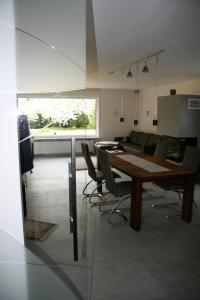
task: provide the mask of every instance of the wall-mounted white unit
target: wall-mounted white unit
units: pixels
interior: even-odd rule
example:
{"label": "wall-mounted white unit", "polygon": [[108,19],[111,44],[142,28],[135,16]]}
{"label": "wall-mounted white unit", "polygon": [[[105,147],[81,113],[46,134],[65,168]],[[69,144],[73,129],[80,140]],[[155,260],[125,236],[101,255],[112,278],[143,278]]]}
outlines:
{"label": "wall-mounted white unit", "polygon": [[172,96],[163,96],[158,98],[158,134],[171,136],[179,138],[188,137],[198,137],[200,140],[200,95],[176,95]]}

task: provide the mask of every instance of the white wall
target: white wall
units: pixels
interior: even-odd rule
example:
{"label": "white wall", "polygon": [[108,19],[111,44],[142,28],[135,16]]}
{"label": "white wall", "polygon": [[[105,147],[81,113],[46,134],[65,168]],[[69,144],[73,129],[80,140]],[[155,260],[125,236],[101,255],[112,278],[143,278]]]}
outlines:
{"label": "white wall", "polygon": [[[22,213],[19,166],[18,144],[17,127],[17,113],[16,96],[15,92],[16,88],[15,63],[15,30],[1,23],[0,24],[0,38],[1,42],[0,53],[0,63],[1,67],[0,72],[0,101],[1,105],[0,114],[1,141],[0,170],[1,201],[0,202],[0,228],[7,232],[23,244],[23,224]],[[0,21],[13,25],[14,21],[14,17],[13,0],[1,0],[0,5]]]}
{"label": "white wall", "polygon": [[[157,126],[153,126],[152,123],[153,119],[157,112],[157,97],[161,96],[165,96],[170,95],[170,89],[176,89],[176,94],[185,94],[200,95],[200,79],[190,81],[182,82],[170,85],[166,85],[158,87],[157,89],[156,96],[157,96],[155,99],[155,93],[154,88],[144,90],[140,93],[142,94],[139,103],[139,109],[138,115],[139,123],[137,129],[137,130],[146,131],[150,132],[151,131],[157,132]],[[147,112],[149,112],[148,116]]]}
{"label": "white wall", "polygon": [[[99,104],[99,109],[100,113],[99,118],[99,133],[101,138],[105,140],[111,140],[117,136],[124,136],[128,135],[131,129],[133,129],[133,122],[135,114],[135,94],[133,90],[127,90],[123,92],[123,100],[122,97],[121,90],[100,90],[99,99],[100,99]],[[124,117],[124,122],[120,122],[120,117]]]}
{"label": "white wall", "polygon": [[[157,88],[156,97],[155,96],[155,88],[148,89],[140,91],[138,98],[138,105],[136,105],[136,96],[133,90],[124,90],[122,100],[122,91],[114,89],[88,89],[70,92],[68,93],[63,93],[62,96],[75,97],[83,97],[87,98],[99,97],[99,137],[104,140],[112,140],[117,136],[127,136],[131,130],[135,130],[149,132],[157,132],[157,126],[153,126],[153,119],[157,117],[157,97],[171,94],[170,93],[170,89],[176,89],[177,94],[200,94],[200,79],[190,81],[182,82],[170,85],[161,86]],[[62,143],[53,146],[52,149],[46,152],[49,146],[45,143],[36,146],[36,153],[44,154],[47,153],[65,153],[66,146]],[[134,125],[133,120],[134,122],[135,116],[138,120],[138,125]],[[120,122],[120,117],[124,116],[124,122]]]}

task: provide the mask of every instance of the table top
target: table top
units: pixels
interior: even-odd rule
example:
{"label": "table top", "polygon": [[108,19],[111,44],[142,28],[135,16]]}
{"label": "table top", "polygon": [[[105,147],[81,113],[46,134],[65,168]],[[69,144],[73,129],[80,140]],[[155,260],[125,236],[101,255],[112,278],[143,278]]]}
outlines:
{"label": "table top", "polygon": [[[129,176],[134,177],[140,178],[144,182],[155,181],[167,179],[179,178],[183,178],[192,174],[192,173],[180,166],[171,162],[165,160],[161,160],[153,156],[148,155],[141,152],[130,153],[124,152],[122,153],[109,153],[109,160],[112,166],[121,171]],[[143,164],[144,160],[151,163],[151,167],[149,169],[144,167]],[[140,163],[137,163],[135,158],[139,158]],[[153,165],[157,165],[154,169],[152,167]],[[157,166],[157,168],[160,171],[155,171]],[[131,161],[131,154],[133,159]]]}
{"label": "table top", "polygon": [[110,146],[108,145],[115,146],[116,146],[120,143],[116,141],[97,141],[94,145],[98,147],[99,146],[108,146],[106,145]]}

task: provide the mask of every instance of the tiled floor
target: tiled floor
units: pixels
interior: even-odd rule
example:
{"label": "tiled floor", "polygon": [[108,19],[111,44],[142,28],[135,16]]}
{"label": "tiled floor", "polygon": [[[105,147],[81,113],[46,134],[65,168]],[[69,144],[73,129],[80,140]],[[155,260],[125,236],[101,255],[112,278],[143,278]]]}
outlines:
{"label": "tiled floor", "polygon": [[[69,231],[68,210],[68,194],[67,159],[62,157],[50,158],[36,158],[34,172],[27,175],[28,187],[28,217],[44,221],[53,222],[59,225],[55,231],[43,242],[27,241],[28,247],[39,256],[74,293],[78,299],[103,300],[123,300],[127,299],[142,300],[161,300],[174,299],[195,300],[200,299],[200,285],[199,281],[200,273],[200,213],[196,211],[191,224],[184,223],[179,217],[171,219],[164,217],[170,213],[174,213],[173,209],[154,209],[150,206],[155,202],[177,200],[177,195],[168,192],[167,198],[153,198],[144,196],[143,206],[142,227],[141,232],[135,232],[126,223],[115,226],[108,224],[106,215],[101,215],[96,207],[91,207],[82,196],[81,192],[88,178],[85,171],[77,171],[78,224],[79,234],[79,261],[74,263],[72,255],[72,237]],[[200,197],[199,186],[197,186],[195,194],[198,203]],[[155,189],[154,194],[158,196],[161,191]]]}
{"label": "tiled floor", "polygon": [[1,244],[0,251],[0,300],[43,300],[45,299],[52,300],[58,299],[63,300],[69,299],[72,300],[78,299],[74,290],[57,276],[46,264],[17,241],[6,233],[0,230],[0,240]]}

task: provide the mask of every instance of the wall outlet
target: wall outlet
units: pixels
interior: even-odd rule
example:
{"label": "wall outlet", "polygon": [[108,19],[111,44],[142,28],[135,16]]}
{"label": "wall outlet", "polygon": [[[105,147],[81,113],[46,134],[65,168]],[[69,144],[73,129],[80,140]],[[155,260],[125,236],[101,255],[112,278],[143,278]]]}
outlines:
{"label": "wall outlet", "polygon": [[153,121],[153,126],[157,126],[158,122],[155,118]]}
{"label": "wall outlet", "polygon": [[147,110],[146,112],[146,116],[150,116],[150,110]]}

